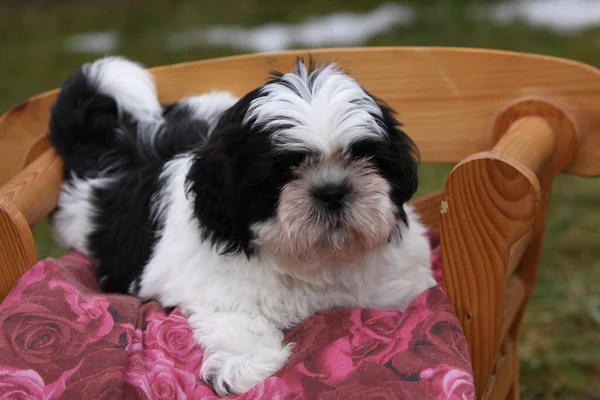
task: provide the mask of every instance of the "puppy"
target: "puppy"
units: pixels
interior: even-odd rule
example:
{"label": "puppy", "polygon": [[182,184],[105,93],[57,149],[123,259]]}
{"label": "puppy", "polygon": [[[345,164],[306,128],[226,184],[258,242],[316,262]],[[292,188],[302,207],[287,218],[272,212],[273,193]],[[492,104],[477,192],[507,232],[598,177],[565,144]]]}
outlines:
{"label": "puppy", "polygon": [[65,179],[57,208],[51,216],[51,225],[57,241],[92,258],[104,291],[125,293],[159,301],[164,307],[179,306],[189,321],[199,345],[205,350],[200,376],[212,385],[218,394],[243,393],[280,369],[291,355],[293,343],[283,344],[283,331],[318,312],[335,307],[359,307],[404,310],[411,300],[435,283],[430,268],[430,250],[423,225],[407,202],[417,189],[417,149],[412,141],[402,130],[391,109],[333,64],[314,66],[299,60],[293,73],[275,73],[266,83],[237,100],[229,93],[215,92],[189,98],[164,106],[159,103],[152,76],[137,63],[111,56],[85,65],[65,81],[52,111],[49,138],[64,159]]}

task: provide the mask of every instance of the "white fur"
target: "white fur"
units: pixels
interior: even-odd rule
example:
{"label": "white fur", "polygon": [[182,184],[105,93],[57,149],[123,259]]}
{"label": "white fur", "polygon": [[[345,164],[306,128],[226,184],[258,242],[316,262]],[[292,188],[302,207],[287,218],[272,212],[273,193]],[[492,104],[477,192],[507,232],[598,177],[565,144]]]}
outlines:
{"label": "white fur", "polygon": [[327,157],[341,147],[370,136],[384,136],[385,129],[377,123],[373,115],[381,116],[381,111],[375,102],[356,81],[331,64],[320,70],[312,85],[312,90],[308,90],[310,77],[304,64],[300,63],[299,74],[286,73],[282,79],[287,85],[291,85],[293,89],[281,83],[265,85],[262,90],[266,95],[258,98],[252,102],[243,123],[263,124],[277,132],[273,137],[274,142],[289,149],[294,146],[316,150]]}
{"label": "white fur", "polygon": [[76,249],[86,256],[91,257],[88,246],[87,239],[90,232],[92,232],[95,226],[93,219],[95,211],[93,205],[92,198],[94,189],[103,187],[110,183],[110,179],[104,178],[83,180],[74,175],[70,181],[63,183],[61,192],[59,196],[58,207],[54,214],[51,227],[54,237],[63,247]]}
{"label": "white fur", "polygon": [[209,125],[209,130],[212,131],[220,115],[226,110],[235,104],[237,99],[231,92],[217,91],[213,91],[208,93],[196,96],[192,96],[182,99],[179,103],[184,106],[188,107],[194,113],[193,117],[199,119],[207,121]]}
{"label": "white fur", "polygon": [[[142,65],[121,57],[112,56],[101,58],[83,66],[83,71],[90,82],[97,88],[98,92],[115,99],[120,113],[128,112],[138,123],[138,139],[149,149],[153,148],[153,141],[162,131],[164,121],[153,76]],[[233,105],[238,100],[232,93],[221,91],[213,91],[202,95],[190,96],[181,100],[178,105],[186,107],[192,111],[195,118],[206,121],[209,125],[209,131],[213,130],[220,114]],[[127,135],[126,131],[117,133]]]}
{"label": "white fur", "polygon": [[208,242],[202,242],[198,234],[198,223],[193,214],[193,204],[185,195],[184,182],[191,160],[188,155],[169,162],[165,168],[163,177],[168,184],[158,198],[159,216],[165,225],[153,256],[145,268],[140,283],[140,296],[145,299],[154,298],[165,306],[180,306],[189,320],[197,339],[206,352],[201,377],[211,380],[218,393],[225,394],[226,384],[234,393],[243,393],[281,368],[290,355],[291,346],[282,344],[282,331],[320,311],[340,306],[351,306],[402,310],[420,293],[435,284],[430,267],[430,251],[424,228],[411,208],[406,206],[410,229],[400,225],[402,237],[401,242],[394,240],[388,245],[372,252],[354,265],[341,268],[322,268],[313,282],[298,279],[286,274],[268,258],[218,255]]}
{"label": "white fur", "polygon": [[159,122],[161,118],[162,110],[159,102],[153,76],[139,64],[120,57],[113,56],[102,58],[83,66],[83,71],[92,84],[96,85],[97,89],[100,93],[115,99],[121,112],[126,111],[139,121]]}

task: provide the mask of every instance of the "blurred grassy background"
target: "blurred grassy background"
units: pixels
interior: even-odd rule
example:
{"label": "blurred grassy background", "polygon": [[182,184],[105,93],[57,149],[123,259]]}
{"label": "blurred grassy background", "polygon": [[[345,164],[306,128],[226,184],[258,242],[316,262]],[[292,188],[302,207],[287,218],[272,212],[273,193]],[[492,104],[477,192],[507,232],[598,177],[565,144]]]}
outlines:
{"label": "blurred grassy background", "polygon": [[[12,1],[0,0],[0,113],[31,95],[56,87],[80,64],[98,56],[87,54],[76,54],[65,49],[65,40],[72,34],[107,30],[119,32],[122,41],[116,52],[152,66],[240,53],[240,49],[201,46],[177,51],[168,49],[164,44],[165,35],[172,32],[216,24],[231,24],[250,26],[271,22],[298,23],[308,17],[343,10],[366,12],[376,7],[381,1],[337,0],[231,0],[226,3],[208,0],[84,1],[80,0]],[[554,187],[544,255],[539,280],[525,318],[521,343],[521,392],[524,399],[600,399],[600,325],[591,318],[589,304],[592,297],[600,295],[600,180],[560,176]],[[365,45],[416,45],[480,47],[532,52],[565,57],[600,66],[600,28],[591,28],[581,32],[558,34],[546,29],[534,28],[521,21],[503,25],[484,19],[472,20],[466,11],[473,2],[468,0],[403,1],[417,10],[417,21],[409,27],[399,27],[369,40]],[[442,186],[450,167],[434,165],[421,167],[422,193]],[[52,241],[43,222],[34,231],[40,257],[63,253]]]}

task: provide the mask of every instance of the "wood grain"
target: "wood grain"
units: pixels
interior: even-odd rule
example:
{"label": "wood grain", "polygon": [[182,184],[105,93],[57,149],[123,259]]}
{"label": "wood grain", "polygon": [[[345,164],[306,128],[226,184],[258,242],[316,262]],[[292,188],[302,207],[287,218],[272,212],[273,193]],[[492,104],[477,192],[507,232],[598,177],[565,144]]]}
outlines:
{"label": "wood grain", "polygon": [[0,118],[0,187],[21,170],[38,155],[42,153],[49,147],[49,143],[45,137],[47,135],[50,112],[50,108],[54,102],[57,92],[53,90],[33,97],[14,107]]}
{"label": "wood grain", "polygon": [[477,397],[481,397],[487,386],[501,340],[506,284],[506,270],[510,247],[528,231],[534,222],[541,193],[538,180],[534,174],[521,163],[510,157],[498,152],[484,152],[469,157],[455,167],[449,177],[443,192],[443,199],[448,205],[446,212],[441,217],[441,245],[444,287],[464,330],[471,353]]}
{"label": "wood grain", "polygon": [[[531,243],[524,252],[519,265],[515,273],[515,277],[523,283],[524,293],[520,308],[516,305],[517,301],[513,300],[514,305],[517,309],[510,312],[515,314],[511,323],[507,322],[503,329],[506,333],[506,338],[514,342],[515,353],[517,353],[519,348],[521,324],[525,313],[527,303],[531,297],[535,283],[537,279],[542,254],[550,192],[550,187],[547,179],[542,178],[542,195],[538,209],[538,215],[533,226],[533,237]],[[519,392],[520,368],[518,360],[518,354],[515,354],[516,361],[514,362],[512,370],[514,386],[511,397],[515,399],[519,399]],[[515,293],[517,297],[523,294],[519,291]]]}
{"label": "wood grain", "polygon": [[509,281],[506,293],[506,299],[504,311],[501,337],[505,337],[511,327],[513,327],[515,321],[518,314],[525,306],[526,294],[526,290],[524,282],[518,276],[512,276]]}
{"label": "wood grain", "polygon": [[523,235],[524,236],[511,246],[509,250],[509,256],[506,273],[507,279],[508,280],[511,278],[521,262],[522,257],[524,253],[530,245],[533,239],[534,235],[534,230],[533,226]]}
{"label": "wood grain", "polygon": [[44,153],[4,185],[0,187],[0,197],[8,201],[24,216],[30,227],[33,227],[49,214],[56,205],[60,191],[60,186],[63,179],[62,160],[53,149],[47,149]]}
{"label": "wood grain", "polygon": [[513,378],[513,373],[515,364],[518,364],[517,352],[515,343],[511,341],[507,341],[502,346],[501,353],[497,364],[494,369],[490,378],[490,384],[483,396],[483,399],[488,400],[497,400],[512,399],[511,392],[515,385]]}
{"label": "wood grain", "polygon": [[539,173],[547,162],[551,164],[550,173],[554,175],[561,173],[571,164],[581,144],[582,134],[571,109],[566,104],[540,97],[526,97],[518,99],[500,112],[494,123],[490,145],[495,151],[499,151],[512,156],[524,163],[534,172]]}
{"label": "wood grain", "polygon": [[572,163],[573,157],[577,154],[581,139],[580,128],[576,122],[572,111],[567,105],[543,98],[519,99],[502,111],[495,122],[492,137],[494,150],[517,159],[535,173],[540,185],[540,198],[537,215],[533,225],[524,237],[510,248],[506,275],[509,285],[506,296],[506,305],[502,330],[503,340],[512,342],[514,351],[512,367],[512,389],[509,393],[509,398],[519,399],[519,372],[518,353],[519,333],[523,316],[537,278],[542,252],[552,182],[555,176],[560,173]]}
{"label": "wood grain", "polygon": [[26,220],[8,200],[0,196],[0,301],[3,300],[23,273],[36,262],[37,259],[34,240],[30,229]]}
{"label": "wood grain", "polygon": [[[496,242],[492,248],[498,251],[502,258],[507,258],[497,265],[502,269],[504,281],[508,281],[508,288],[500,282],[494,282],[493,291],[495,297],[503,297],[503,315],[494,315],[487,331],[481,331],[481,325],[477,326],[473,345],[477,346],[477,339],[488,345],[487,359],[483,359],[478,349],[472,347],[472,354],[476,354],[473,363],[474,369],[479,368],[476,373],[476,386],[479,394],[485,387],[490,398],[519,398],[518,334],[523,314],[537,275],[544,232],[539,229],[545,223],[550,184],[554,175],[559,173],[569,165],[577,151],[580,139],[579,128],[575,123],[568,107],[541,98],[525,98],[517,100],[502,111],[494,123],[491,137],[493,152],[513,161],[513,166],[519,167],[524,177],[529,176],[530,182],[537,183],[538,198],[537,209],[530,226],[517,241]],[[489,198],[496,209],[484,212],[487,217],[502,210],[502,200]],[[481,296],[467,289],[460,293],[470,293],[469,301],[473,302],[473,296],[479,301]],[[485,382],[490,365],[493,371],[490,381]],[[499,348],[497,344],[503,342],[512,343],[507,348]],[[500,280],[500,275],[488,275]],[[497,334],[497,323],[502,325]],[[463,233],[468,227],[459,228]],[[470,215],[471,218],[480,216]]]}
{"label": "wood grain", "polygon": [[495,146],[493,150],[512,156],[516,159],[526,163],[525,166],[534,172],[539,171],[550,159],[554,151],[556,145],[553,131],[551,127],[544,118],[533,116],[526,116],[517,120],[511,125],[506,133]]}
{"label": "wood grain", "polygon": [[[500,111],[515,100],[524,96],[543,96],[555,102],[568,105],[582,136],[582,145],[567,172],[582,175],[600,175],[600,113],[596,112],[600,100],[600,72],[591,66],[568,60],[528,54],[490,50],[424,47],[372,47],[355,48],[302,50],[228,57],[160,67],[151,69],[156,79],[161,100],[165,102],[177,100],[183,96],[215,89],[231,91],[237,95],[241,95],[263,83],[269,72],[274,69],[290,71],[296,57],[312,54],[324,61],[335,61],[345,68],[369,90],[386,101],[398,111],[408,133],[415,139],[421,150],[423,162],[457,162],[470,155],[490,148],[490,129]],[[31,98],[0,118],[0,186],[23,168],[30,150],[47,131],[49,110],[58,92],[52,91]]]}
{"label": "wood grain", "polygon": [[442,190],[438,190],[423,196],[411,202],[417,213],[421,218],[422,223],[426,226],[433,229],[439,229],[439,225],[441,206]]}

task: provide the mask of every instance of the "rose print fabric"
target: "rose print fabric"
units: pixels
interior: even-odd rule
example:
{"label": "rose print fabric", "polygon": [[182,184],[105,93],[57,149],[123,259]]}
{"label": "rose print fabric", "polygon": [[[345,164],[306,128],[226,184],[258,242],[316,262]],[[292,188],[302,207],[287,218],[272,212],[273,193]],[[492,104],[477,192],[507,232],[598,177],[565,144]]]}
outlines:
{"label": "rose print fabric", "polygon": [[[202,351],[195,342],[189,325],[178,309],[166,310],[155,302],[144,303],[132,296],[102,293],[97,285],[90,260],[73,251],[59,260],[49,259],[41,261],[24,274],[0,306],[0,399],[219,399],[209,385],[199,379]],[[243,395],[229,397],[242,399],[474,399],[474,390],[470,357],[463,332],[442,287],[438,284],[415,299],[405,312],[353,308],[331,310],[317,315],[287,332],[286,339],[296,342],[293,355],[284,368]],[[432,265],[437,281],[442,282],[437,232],[430,232],[430,238],[434,250]]]}

